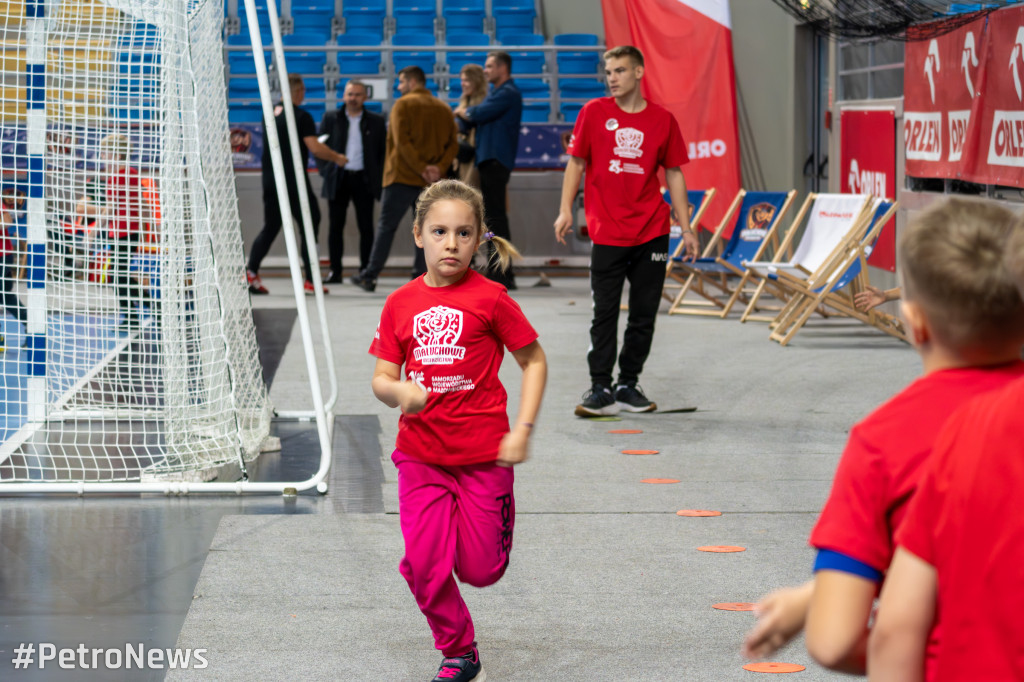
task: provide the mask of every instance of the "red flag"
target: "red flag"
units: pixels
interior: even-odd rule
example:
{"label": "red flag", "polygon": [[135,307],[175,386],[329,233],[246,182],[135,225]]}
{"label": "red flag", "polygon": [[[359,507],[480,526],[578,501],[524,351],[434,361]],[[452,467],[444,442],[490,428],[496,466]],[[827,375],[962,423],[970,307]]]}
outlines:
{"label": "red flag", "polygon": [[672,112],[687,143],[691,162],[682,168],[690,189],[717,188],[718,196],[705,215],[705,224],[712,228],[718,224],[741,185],[735,80],[728,4],[723,0],[602,0],[607,47],[631,44],[640,49],[645,56],[644,96]]}

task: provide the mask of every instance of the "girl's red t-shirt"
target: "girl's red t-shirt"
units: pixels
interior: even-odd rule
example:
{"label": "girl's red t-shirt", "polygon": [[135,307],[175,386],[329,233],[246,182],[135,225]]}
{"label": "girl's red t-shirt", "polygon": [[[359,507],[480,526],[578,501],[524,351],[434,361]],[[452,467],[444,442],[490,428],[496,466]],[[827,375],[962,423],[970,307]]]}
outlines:
{"label": "girl's red t-shirt", "polygon": [[509,430],[506,406],[507,394],[498,377],[505,347],[514,352],[534,342],[539,336],[504,287],[471,270],[459,282],[445,287],[428,287],[420,276],[388,296],[369,353],[379,358],[403,366],[402,377],[417,382],[429,392],[426,407],[415,415],[401,414],[396,448],[424,462],[446,465],[464,465],[495,461],[502,438]]}

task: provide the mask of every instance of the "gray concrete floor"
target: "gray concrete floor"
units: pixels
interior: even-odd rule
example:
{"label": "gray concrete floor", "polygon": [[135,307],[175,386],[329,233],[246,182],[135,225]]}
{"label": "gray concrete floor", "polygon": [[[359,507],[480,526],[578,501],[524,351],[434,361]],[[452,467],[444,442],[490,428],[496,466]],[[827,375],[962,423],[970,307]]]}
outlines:
{"label": "gray concrete floor", "polygon": [[[585,278],[554,278],[552,288],[530,288],[533,278],[523,277],[514,295],[539,332],[550,363],[550,378],[529,461],[517,468],[517,527],[511,566],[503,581],[490,588],[464,590],[475,618],[480,649],[489,680],[751,680],[739,653],[741,638],[754,621],[750,613],[713,610],[716,602],[753,601],[768,590],[808,578],[812,554],[805,544],[851,425],[919,374],[919,359],[909,346],[848,320],[815,320],[785,349],[769,341],[766,324],[662,315],[641,385],[663,409],[698,406],[697,413],[626,415],[614,423],[574,418],[572,410],[589,383],[585,361],[590,313],[588,284]],[[326,304],[341,384],[340,415],[363,415],[348,440],[369,456],[372,471],[360,473],[380,494],[374,513],[343,513],[337,478],[326,498],[299,498],[308,515],[225,516],[217,529],[177,645],[207,649],[208,669],[169,674],[169,678],[280,679],[297,675],[310,679],[428,680],[439,662],[426,625],[396,568],[402,549],[397,513],[395,472],[389,460],[399,416],[373,398],[369,385],[374,359],[366,353],[386,294],[403,282],[385,279],[371,295],[347,285],[333,285]],[[297,326],[276,374],[271,394],[278,408],[297,409],[312,405]],[[773,659],[807,665],[798,680],[842,679],[819,669],[796,642]],[[257,307],[293,307],[288,281],[267,278],[272,295],[253,300]],[[501,372],[513,411],[518,399],[518,367],[508,359]],[[741,545],[746,552],[716,555],[697,551],[701,545]],[[718,518],[683,518],[674,512],[692,508],[722,511]],[[680,479],[678,484],[644,485],[648,476]],[[626,448],[658,449],[658,455],[621,455]],[[637,435],[608,434],[615,428],[642,429]]]}

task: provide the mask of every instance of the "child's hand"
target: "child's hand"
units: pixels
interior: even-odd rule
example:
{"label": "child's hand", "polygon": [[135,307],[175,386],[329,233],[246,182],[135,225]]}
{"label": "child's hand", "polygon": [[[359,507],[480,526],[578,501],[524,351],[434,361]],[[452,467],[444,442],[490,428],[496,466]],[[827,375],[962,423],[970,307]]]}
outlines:
{"label": "child's hand", "polygon": [[747,635],[743,644],[743,654],[750,658],[763,658],[769,656],[785,645],[804,628],[811,596],[813,592],[813,582],[797,587],[777,590],[762,598],[755,608],[758,619],[757,624]]}
{"label": "child's hand", "polygon": [[400,388],[399,406],[404,414],[415,414],[419,412],[426,406],[428,395],[427,391],[420,385],[412,380],[401,382]]}
{"label": "child's hand", "polygon": [[526,460],[528,456],[528,444],[530,428],[517,425],[514,429],[505,435],[500,443],[499,448],[497,463],[502,466],[513,466]]}

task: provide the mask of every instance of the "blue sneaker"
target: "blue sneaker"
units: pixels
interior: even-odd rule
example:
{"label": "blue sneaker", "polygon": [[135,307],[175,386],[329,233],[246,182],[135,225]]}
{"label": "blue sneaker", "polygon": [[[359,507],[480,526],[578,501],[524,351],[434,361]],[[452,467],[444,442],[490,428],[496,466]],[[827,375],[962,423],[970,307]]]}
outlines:
{"label": "blue sneaker", "polygon": [[589,391],[584,394],[582,403],[576,406],[575,415],[582,417],[592,417],[616,415],[621,409],[609,388],[595,383]]}
{"label": "blue sneaker", "polygon": [[481,664],[477,648],[475,646],[468,652],[460,656],[443,658],[437,674],[431,682],[468,682],[472,679],[476,682],[485,682],[486,676]]}

